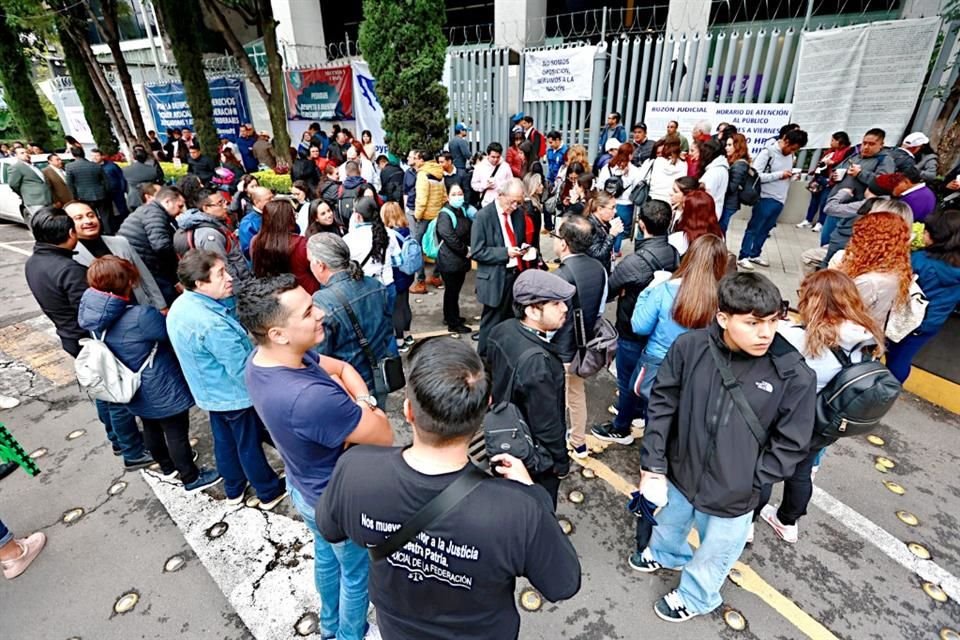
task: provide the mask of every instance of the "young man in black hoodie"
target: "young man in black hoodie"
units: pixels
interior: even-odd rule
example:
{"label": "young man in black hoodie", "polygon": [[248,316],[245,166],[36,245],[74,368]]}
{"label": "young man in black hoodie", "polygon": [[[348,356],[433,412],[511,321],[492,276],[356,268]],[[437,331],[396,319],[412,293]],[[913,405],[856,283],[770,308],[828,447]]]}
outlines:
{"label": "young man in black hoodie", "polygon": [[[816,379],[798,352],[776,332],[782,296],[772,282],[758,274],[742,273],[725,277],[719,285],[717,321],[710,327],[680,335],[667,354],[652,392],[642,452],[640,490],[646,497],[666,494],[667,504],[656,515],[657,525],[647,548],[634,552],[628,563],[639,572],[653,572],[660,568],[683,569],[679,586],[655,603],[654,612],[664,621],[681,622],[716,609],[722,602],[720,588],[746,544],[752,518],[762,487],[788,477],[804,456],[813,431]],[[701,544],[695,553],[686,540],[692,525],[698,529]]]}

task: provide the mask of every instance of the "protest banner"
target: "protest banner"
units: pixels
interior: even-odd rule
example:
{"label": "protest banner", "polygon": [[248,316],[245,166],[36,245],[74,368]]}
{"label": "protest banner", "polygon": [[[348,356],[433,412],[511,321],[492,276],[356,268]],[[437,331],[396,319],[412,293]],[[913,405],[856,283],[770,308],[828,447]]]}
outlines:
{"label": "protest banner", "polygon": [[[244,83],[241,78],[217,78],[209,81],[210,94],[213,107],[213,115],[218,137],[234,140],[238,137],[241,124],[251,121],[250,110]],[[157,133],[162,140],[166,142],[166,131],[171,128],[193,128],[193,120],[182,84],[178,83],[168,83],[155,85],[144,85],[144,90]]]}
{"label": "protest banner", "polygon": [[357,124],[358,133],[366,130],[370,131],[377,154],[388,152],[384,133],[382,128],[383,110],[375,90],[376,83],[366,62],[361,60],[351,62],[353,81],[353,95],[355,99],[353,111]]}
{"label": "protest banner", "polygon": [[595,46],[576,47],[537,51],[527,51],[524,55],[524,87],[523,102],[566,100],[591,100],[592,92]]}
{"label": "protest banner", "polygon": [[780,128],[791,121],[792,104],[767,103],[751,104],[703,102],[649,102],[646,107],[645,122],[648,128],[648,136],[652,139],[659,139],[665,135],[668,122],[672,120],[679,123],[679,132],[690,140],[693,125],[701,120],[709,122],[712,134],[719,123],[726,122],[735,126],[746,137],[751,156],[755,156],[763,147],[768,139],[778,137]]}
{"label": "protest banner", "polygon": [[310,121],[331,120],[341,121],[354,119],[353,110],[353,87],[351,67],[347,66],[332,67],[289,71],[285,73],[285,83],[287,100],[288,120],[306,120]]}
{"label": "protest banner", "polygon": [[868,129],[878,127],[885,130],[887,145],[898,145],[915,108],[940,27],[940,17],[868,23],[827,30],[804,31],[802,35],[795,92],[793,118],[808,132],[810,148],[828,147],[833,131],[846,131],[852,140],[858,141]]}

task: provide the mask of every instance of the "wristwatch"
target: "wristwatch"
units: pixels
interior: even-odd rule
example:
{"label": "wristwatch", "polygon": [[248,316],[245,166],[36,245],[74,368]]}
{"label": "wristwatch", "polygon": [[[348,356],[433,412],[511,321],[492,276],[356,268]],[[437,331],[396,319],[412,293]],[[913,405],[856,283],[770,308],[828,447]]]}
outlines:
{"label": "wristwatch", "polygon": [[368,405],[372,409],[376,409],[378,405],[376,398],[372,395],[368,394],[366,395],[361,395],[356,398],[356,402],[362,402]]}

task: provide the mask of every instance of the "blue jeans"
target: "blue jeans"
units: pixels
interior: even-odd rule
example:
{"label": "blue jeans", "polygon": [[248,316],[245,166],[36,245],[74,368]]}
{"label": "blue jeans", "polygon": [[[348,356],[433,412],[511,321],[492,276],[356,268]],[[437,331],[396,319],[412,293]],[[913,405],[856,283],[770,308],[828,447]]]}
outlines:
{"label": "blue jeans", "polygon": [[656,380],[657,373],[664,358],[655,357],[645,352],[640,357],[630,381],[631,391],[635,396],[639,397],[645,420],[647,419],[647,411],[652,388]]}
{"label": "blue jeans", "polygon": [[725,204],[719,221],[719,225],[724,233],[726,234],[729,224],[732,218],[740,209],[739,201],[737,201],[734,206],[728,208]]}
{"label": "blue jeans", "polygon": [[886,354],[886,366],[897,379],[903,384],[910,375],[912,361],[925,344],[936,335],[937,331],[933,332],[912,334],[907,336],[898,343],[889,342]]}
{"label": "blue jeans", "polygon": [[[657,522],[648,547],[654,559],[667,568],[683,568],[678,590],[685,606],[693,613],[702,614],[710,612],[721,605],[720,589],[744,548],[753,514],[752,510],[735,518],[724,518],[697,511],[681,492],[668,480],[668,504],[656,514]],[[694,552],[686,539],[694,524],[699,532],[700,547]]]}
{"label": "blue jeans", "polygon": [[143,439],[135,418],[125,404],[110,403],[100,400],[95,400],[98,418],[104,425],[107,437],[115,450],[119,450],[125,462],[129,462],[143,458],[146,453]]}
{"label": "blue jeans", "polygon": [[825,215],[820,234],[820,246],[829,245],[830,237],[838,224],[839,224],[840,219],[833,216]]}
{"label": "blue jeans", "polygon": [[14,539],[14,535],[4,524],[2,520],[0,520],[0,547],[5,545]]}
{"label": "blue jeans", "polygon": [[240,410],[219,412],[210,411],[210,424],[214,442],[214,447],[217,469],[223,479],[226,496],[232,498],[241,495],[249,480],[261,502],[273,501],[285,491],[285,485],[268,463],[262,447],[266,430],[254,408],[250,407]]}
{"label": "blue jeans", "polygon": [[761,198],[755,205],[746,229],[740,250],[739,259],[755,258],[761,255],[762,248],[772,229],[776,226],[777,220],[785,204],[771,198]]}
{"label": "blue jeans", "polygon": [[314,508],[297,489],[291,486],[290,493],[292,503],[304,520],[313,535],[315,543],[315,584],[321,600],[320,617],[320,633],[322,638],[342,640],[362,640],[367,630],[369,556],[366,550],[349,540],[334,544],[327,542],[320,533],[316,524]]}
{"label": "blue jeans", "polygon": [[626,339],[621,339],[617,341],[616,362],[618,396],[617,405],[618,414],[613,418],[613,428],[620,433],[630,433],[632,420],[643,415],[643,409],[640,403],[640,399],[633,393],[630,383],[644,348],[644,343]]}
{"label": "blue jeans", "polygon": [[620,252],[622,243],[625,237],[629,234],[632,227],[634,211],[634,205],[630,205],[616,204],[616,215],[623,223],[624,227],[624,231],[616,236],[613,247],[613,252]]}

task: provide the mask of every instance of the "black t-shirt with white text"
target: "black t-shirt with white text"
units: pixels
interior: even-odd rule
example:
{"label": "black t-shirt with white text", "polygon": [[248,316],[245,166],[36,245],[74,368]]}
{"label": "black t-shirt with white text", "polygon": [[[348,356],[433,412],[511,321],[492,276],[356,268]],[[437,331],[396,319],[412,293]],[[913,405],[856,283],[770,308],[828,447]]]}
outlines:
{"label": "black t-shirt with white text", "polygon": [[[579,590],[581,570],[576,552],[557,524],[548,494],[541,488],[498,478],[488,478],[455,507],[386,559],[371,562],[369,589],[383,637],[388,640],[505,640],[518,637],[520,620],[514,602],[515,578],[524,575],[549,602],[570,598]],[[346,538],[367,549],[381,543],[466,470],[434,476],[422,474],[411,468],[402,457],[403,448],[353,447],[342,456],[317,509],[317,526],[327,541],[338,542]]]}

